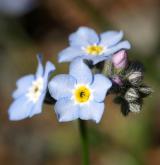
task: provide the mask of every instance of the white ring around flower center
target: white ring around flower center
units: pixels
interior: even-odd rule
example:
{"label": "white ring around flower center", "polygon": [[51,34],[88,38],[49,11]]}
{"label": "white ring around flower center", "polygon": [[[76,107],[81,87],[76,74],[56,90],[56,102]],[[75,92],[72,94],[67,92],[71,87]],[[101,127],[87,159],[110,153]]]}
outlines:
{"label": "white ring around flower center", "polygon": [[42,92],[44,81],[43,83],[43,79],[44,78],[40,77],[38,78],[34,81],[32,83],[31,87],[29,87],[29,88],[26,95],[28,97],[29,101],[31,101],[35,103],[37,102]]}

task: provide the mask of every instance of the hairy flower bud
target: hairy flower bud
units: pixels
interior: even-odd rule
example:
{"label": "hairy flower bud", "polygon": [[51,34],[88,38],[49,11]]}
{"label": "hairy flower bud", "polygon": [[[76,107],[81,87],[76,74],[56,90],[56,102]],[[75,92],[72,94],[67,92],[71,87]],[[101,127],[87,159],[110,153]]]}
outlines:
{"label": "hairy flower bud", "polygon": [[145,86],[141,86],[139,89],[140,92],[147,95],[151,94],[153,91],[150,87]]}
{"label": "hairy flower bud", "polygon": [[129,72],[126,77],[127,77],[128,80],[131,84],[135,86],[140,84],[142,82],[143,76],[141,71],[133,71],[133,70]]}
{"label": "hairy flower bud", "polygon": [[137,103],[130,103],[129,106],[129,110],[132,112],[137,112],[135,113],[140,112],[141,108],[141,105]]}
{"label": "hairy flower bud", "polygon": [[136,101],[139,97],[139,95],[136,89],[132,88],[129,88],[126,93],[125,96],[124,96],[127,101],[130,102]]}
{"label": "hairy flower bud", "polygon": [[117,69],[121,69],[125,68],[125,67],[127,63],[127,52],[126,54],[125,50],[122,50],[118,52],[113,55],[112,58],[113,66]]}

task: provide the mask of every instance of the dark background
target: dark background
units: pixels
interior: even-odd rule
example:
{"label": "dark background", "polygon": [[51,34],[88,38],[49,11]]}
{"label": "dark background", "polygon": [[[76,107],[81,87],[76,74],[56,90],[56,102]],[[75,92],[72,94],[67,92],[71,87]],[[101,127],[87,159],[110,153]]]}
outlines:
{"label": "dark background", "polygon": [[67,72],[68,67],[67,64],[57,64],[57,53],[68,45],[68,35],[80,26],[88,26],[93,28],[100,32],[108,30],[123,30],[126,38],[132,43],[132,48],[128,53],[130,59],[134,59],[141,60],[144,64],[146,70],[145,77],[145,81],[153,87],[154,93],[145,100],[141,113],[137,114],[131,114],[127,117],[123,117],[118,106],[113,103],[113,95],[106,98],[106,110],[101,121],[98,125],[90,121],[88,122],[90,143],[90,157],[92,165],[160,165],[160,91],[159,87],[160,83],[160,0],[136,0],[132,1],[124,0],[0,0],[0,165],[63,165],[81,165],[81,149],[77,121],[65,123],[58,123],[52,107],[44,105],[43,113],[32,118],[17,122],[12,122],[8,120],[7,110],[12,101],[11,95],[15,87],[16,80],[25,74],[34,73],[37,66],[36,55],[39,52],[44,53],[44,60],[51,60],[57,67],[56,73]]}

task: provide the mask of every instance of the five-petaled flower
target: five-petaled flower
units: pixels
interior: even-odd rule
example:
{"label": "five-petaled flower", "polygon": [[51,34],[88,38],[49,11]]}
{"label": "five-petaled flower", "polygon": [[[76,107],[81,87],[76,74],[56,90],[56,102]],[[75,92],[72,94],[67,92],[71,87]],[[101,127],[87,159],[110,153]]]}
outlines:
{"label": "five-petaled flower", "polygon": [[83,120],[93,120],[97,123],[99,122],[102,116],[104,109],[104,100],[106,96],[107,91],[108,91],[112,84],[110,80],[106,77],[101,74],[97,74],[93,75],[91,71],[87,65],[85,64],[81,58],[76,58],[70,65],[69,74],[61,74],[56,76],[50,81],[48,86],[49,90],[50,93],[53,98],[57,100],[57,101],[54,107],[55,111],[60,122],[71,121],[79,118]]}
{"label": "five-petaled flower", "polygon": [[41,113],[42,109],[43,102],[45,98],[46,93],[47,89],[49,74],[55,70],[55,66],[50,62],[49,61],[46,63],[45,70],[42,65],[41,55],[37,56],[38,60],[38,67],[35,75],[28,75],[21,78],[17,81],[16,86],[17,84],[17,88],[14,92],[13,95],[14,101],[11,105],[8,112],[9,112],[9,116],[10,120],[20,120],[28,117],[32,117],[33,115]]}
{"label": "five-petaled flower", "polygon": [[116,31],[110,31],[102,33],[99,35],[97,35],[97,34],[93,29],[85,27],[80,27],[77,31],[73,33],[69,36],[69,40],[70,46],[59,53],[59,62],[67,62],[71,61],[77,57],[80,57],[84,59],[92,60],[93,62],[93,64],[109,59],[115,53],[123,49],[124,50],[130,49],[130,43],[127,41],[121,41],[123,37],[123,33],[121,30],[120,32]]}

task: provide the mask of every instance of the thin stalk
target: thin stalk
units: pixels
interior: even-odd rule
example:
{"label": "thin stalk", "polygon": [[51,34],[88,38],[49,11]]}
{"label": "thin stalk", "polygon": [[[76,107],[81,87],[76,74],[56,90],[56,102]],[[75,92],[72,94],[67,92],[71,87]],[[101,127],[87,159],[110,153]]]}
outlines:
{"label": "thin stalk", "polygon": [[79,126],[81,141],[82,147],[83,165],[89,165],[89,152],[88,143],[88,139],[87,128],[86,121],[79,119]]}

